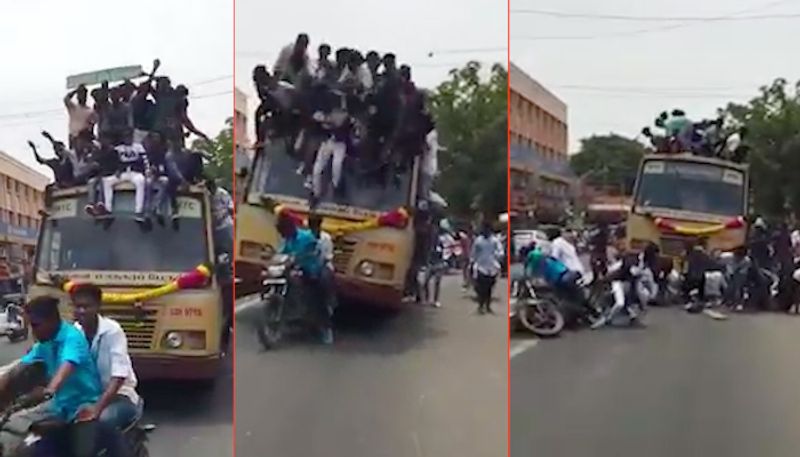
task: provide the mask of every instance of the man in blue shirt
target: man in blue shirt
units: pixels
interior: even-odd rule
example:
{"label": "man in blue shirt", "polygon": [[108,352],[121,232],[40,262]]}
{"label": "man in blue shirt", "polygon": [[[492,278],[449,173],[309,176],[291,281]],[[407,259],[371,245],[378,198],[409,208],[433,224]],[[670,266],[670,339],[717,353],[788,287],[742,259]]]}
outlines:
{"label": "man in blue shirt", "polygon": [[92,457],[95,452],[96,423],[89,418],[89,407],[99,400],[102,390],[98,372],[89,350],[88,344],[84,336],[77,328],[62,321],[58,309],[58,299],[50,296],[42,296],[31,300],[26,307],[26,317],[37,342],[21,360],[22,366],[37,363],[43,363],[49,383],[42,391],[32,394],[42,400],[52,399],[48,405],[50,414],[61,420],[72,422],[70,438],[73,455],[80,457]]}
{"label": "man in blue shirt", "polygon": [[582,276],[580,272],[572,271],[562,262],[552,257],[545,255],[539,248],[535,248],[528,255],[525,262],[525,270],[527,274],[542,277],[555,291],[568,300],[568,304],[574,306],[580,306],[583,311],[577,311],[577,313],[594,318],[598,316],[598,311],[588,302],[580,282]]}
{"label": "man in blue shirt", "polygon": [[322,339],[325,344],[333,344],[333,331],[327,305],[328,301],[325,294],[329,293],[322,279],[324,264],[322,258],[319,253],[318,240],[310,230],[298,227],[293,219],[288,215],[280,214],[277,221],[277,229],[283,240],[283,244],[280,253],[291,256],[295,265],[303,272],[303,285],[305,289],[309,310],[314,312],[317,321],[322,333]]}

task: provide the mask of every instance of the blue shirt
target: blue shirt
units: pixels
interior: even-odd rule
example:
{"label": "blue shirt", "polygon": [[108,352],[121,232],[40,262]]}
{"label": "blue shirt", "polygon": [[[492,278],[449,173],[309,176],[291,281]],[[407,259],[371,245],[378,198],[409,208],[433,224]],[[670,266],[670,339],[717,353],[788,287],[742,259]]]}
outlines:
{"label": "blue shirt", "polygon": [[95,403],[103,393],[98,372],[85,337],[77,328],[62,321],[58,331],[52,340],[44,342],[37,342],[25,356],[21,358],[22,363],[29,364],[40,362],[45,365],[48,378],[52,379],[60,367],[67,362],[73,364],[74,370],[54,395],[52,403],[54,409],[53,413],[63,420],[70,421],[74,419],[79,409],[86,405]]}
{"label": "blue shirt", "polygon": [[542,276],[550,286],[557,286],[560,282],[565,273],[569,271],[567,267],[561,262],[553,257],[545,256],[541,258],[538,262],[531,260],[534,256],[534,252],[532,251],[526,260],[526,270],[531,272],[534,276]]}
{"label": "blue shirt", "polygon": [[318,243],[316,238],[310,230],[304,229],[298,229],[294,237],[285,239],[280,253],[288,255],[293,257],[296,263],[304,273],[313,277],[317,277],[320,275],[323,265],[318,249]]}

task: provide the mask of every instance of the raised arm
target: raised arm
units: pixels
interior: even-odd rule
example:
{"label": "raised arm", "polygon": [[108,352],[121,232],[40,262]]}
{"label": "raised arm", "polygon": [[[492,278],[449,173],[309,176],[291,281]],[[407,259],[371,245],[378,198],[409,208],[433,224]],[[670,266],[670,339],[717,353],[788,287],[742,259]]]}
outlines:
{"label": "raised arm", "polygon": [[77,92],[77,88],[67,93],[63,100],[64,105],[69,109],[73,107],[72,99]]}
{"label": "raised arm", "polygon": [[39,155],[35,144],[31,141],[29,139],[28,144],[31,148],[38,163],[43,164],[45,163],[44,159]]}

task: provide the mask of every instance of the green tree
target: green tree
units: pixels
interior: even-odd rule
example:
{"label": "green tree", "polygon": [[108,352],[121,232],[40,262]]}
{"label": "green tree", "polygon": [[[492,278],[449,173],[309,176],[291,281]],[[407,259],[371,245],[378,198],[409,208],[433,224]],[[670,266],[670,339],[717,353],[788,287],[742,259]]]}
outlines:
{"label": "green tree", "polygon": [[225,127],[209,142],[202,140],[195,140],[192,145],[193,149],[203,152],[209,159],[206,163],[204,168],[206,176],[216,179],[224,188],[233,193],[233,153],[234,149],[233,138],[233,118],[228,118],[225,123]]}
{"label": "green tree", "polygon": [[751,195],[755,211],[765,216],[782,218],[789,208],[795,215],[800,214],[800,183],[795,174],[800,166],[800,97],[798,93],[799,82],[792,86],[784,78],[778,78],[769,85],[760,88],[760,94],[746,103],[731,103],[719,111],[733,128],[746,127],[745,142],[751,149],[748,159],[750,166]]}
{"label": "green tree", "polygon": [[570,158],[571,166],[575,173],[584,177],[589,184],[606,187],[615,187],[620,189],[626,194],[631,194],[641,159],[649,151],[642,144],[634,140],[616,134],[596,135],[581,140],[581,150]]}
{"label": "green tree", "polygon": [[441,83],[430,97],[431,107],[440,136],[440,140],[447,149],[439,154],[439,167],[441,174],[434,188],[448,201],[454,216],[471,218],[476,210],[494,220],[498,214],[507,212],[507,91],[508,77],[507,70],[498,63],[491,67],[488,78],[482,77],[482,65],[471,60],[463,68],[451,70],[448,80]]}

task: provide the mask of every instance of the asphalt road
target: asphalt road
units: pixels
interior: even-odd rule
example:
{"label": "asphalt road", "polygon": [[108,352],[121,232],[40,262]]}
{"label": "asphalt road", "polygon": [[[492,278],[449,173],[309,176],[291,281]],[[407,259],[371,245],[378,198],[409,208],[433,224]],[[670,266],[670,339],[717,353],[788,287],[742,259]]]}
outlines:
{"label": "asphalt road", "polygon": [[775,314],[735,315],[725,321],[715,321],[703,315],[689,315],[676,308],[650,310],[647,329],[608,329],[568,333],[557,339],[542,341],[516,337],[511,343],[511,457],[575,457],[680,456],[773,457],[796,456],[800,418],[800,370],[799,355],[800,317]]}
{"label": "asphalt road", "polygon": [[[201,386],[194,384],[167,382],[147,382],[140,385],[138,391],[144,397],[146,405],[144,423],[156,424],[156,428],[150,436],[149,449],[152,456],[193,457],[223,457],[233,455],[232,416],[232,367],[229,356],[225,374],[221,374],[214,386]],[[31,343],[27,342],[12,344],[2,341],[0,345],[0,365],[12,362],[24,354]]]}
{"label": "asphalt road", "polygon": [[507,306],[505,282],[498,284],[495,316],[475,315],[476,305],[461,292],[458,277],[447,277],[443,285],[441,309],[411,305],[403,311],[393,314],[370,312],[365,308],[343,307],[337,314],[337,341],[333,347],[324,347],[306,338],[295,338],[273,352],[262,352],[252,331],[248,326],[255,308],[244,309],[237,313],[236,358],[236,457],[368,456],[373,457],[497,457],[507,455]]}

